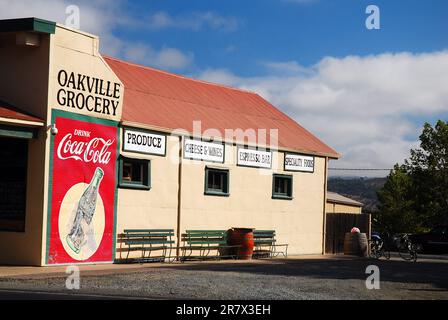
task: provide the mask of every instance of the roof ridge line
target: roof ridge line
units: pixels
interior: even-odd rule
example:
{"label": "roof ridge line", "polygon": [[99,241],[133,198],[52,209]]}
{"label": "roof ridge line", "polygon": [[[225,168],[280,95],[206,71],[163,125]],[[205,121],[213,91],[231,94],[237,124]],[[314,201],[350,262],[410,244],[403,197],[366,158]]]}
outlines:
{"label": "roof ridge line", "polygon": [[113,60],[133,66],[151,70],[157,72],[168,75],[173,76],[184,79],[213,86],[215,86],[233,90],[238,91],[245,93],[253,94],[257,95],[257,93],[253,91],[245,89],[237,88],[209,81],[194,78],[178,74],[148,66],[143,65],[136,63],[131,62],[113,57],[106,55],[101,54],[102,57]]}

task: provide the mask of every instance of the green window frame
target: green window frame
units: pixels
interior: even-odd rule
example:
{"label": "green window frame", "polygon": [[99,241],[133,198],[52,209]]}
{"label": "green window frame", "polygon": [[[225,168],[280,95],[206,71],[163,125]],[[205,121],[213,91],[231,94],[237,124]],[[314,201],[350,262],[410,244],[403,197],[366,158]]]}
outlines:
{"label": "green window frame", "polygon": [[119,164],[119,187],[122,188],[149,190],[151,189],[151,161],[143,159],[136,159],[124,157],[120,157]]}
{"label": "green window frame", "polygon": [[229,176],[230,174],[228,169],[205,167],[205,174],[204,193],[205,195],[222,196],[229,196]]}
{"label": "green window frame", "polygon": [[277,199],[292,200],[293,198],[293,176],[291,175],[277,174],[273,174],[272,187],[272,197],[273,199]]}

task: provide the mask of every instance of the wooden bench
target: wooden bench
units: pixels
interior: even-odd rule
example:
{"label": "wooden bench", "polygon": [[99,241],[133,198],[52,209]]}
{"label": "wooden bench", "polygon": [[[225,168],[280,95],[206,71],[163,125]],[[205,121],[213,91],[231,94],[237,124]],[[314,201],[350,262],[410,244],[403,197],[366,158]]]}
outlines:
{"label": "wooden bench", "polygon": [[[142,261],[165,261],[166,258],[171,259],[171,251],[175,242],[172,238],[174,237],[174,229],[125,229],[120,240],[127,246],[127,251],[126,262],[128,262],[130,251],[142,251],[142,257],[135,260]],[[156,256],[151,256],[151,253],[156,251],[161,251],[161,254]],[[144,256],[146,252],[148,252],[148,257]]]}
{"label": "wooden bench", "polygon": [[[180,248],[182,252],[180,259],[182,261],[189,259],[197,259],[201,260],[209,258],[214,258],[218,259],[226,257],[233,258],[237,256],[230,250],[240,246],[231,246],[227,244],[226,231],[224,230],[186,230],[186,233],[182,234],[182,241],[183,245]],[[195,256],[193,252],[199,252]],[[216,253],[213,255],[210,253]]]}
{"label": "wooden bench", "polygon": [[[260,258],[267,257],[271,258],[276,257],[281,254],[286,258],[287,254],[288,244],[277,244],[276,239],[276,234],[275,230],[256,230],[253,232],[254,236],[254,251],[253,258]],[[285,248],[282,250],[278,250],[278,248]]]}

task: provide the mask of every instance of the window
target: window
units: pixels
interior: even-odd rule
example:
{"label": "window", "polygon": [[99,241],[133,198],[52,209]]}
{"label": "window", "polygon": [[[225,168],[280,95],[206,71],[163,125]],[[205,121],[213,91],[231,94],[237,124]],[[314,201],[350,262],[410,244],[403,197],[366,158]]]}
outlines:
{"label": "window", "polygon": [[2,171],[0,178],[0,231],[25,232],[25,227],[26,203],[27,175],[28,147],[28,140],[22,139],[0,138],[0,164]]}
{"label": "window", "polygon": [[150,190],[150,161],[148,160],[133,159],[121,157],[120,162],[119,183],[119,187],[124,188],[128,188],[141,189]]}
{"label": "window", "polygon": [[292,197],[293,177],[290,175],[286,175],[274,174],[273,177],[273,189],[272,198],[277,199],[292,199]]}
{"label": "window", "polygon": [[225,169],[220,169],[210,168],[206,167],[205,172],[205,194],[208,195],[229,196],[229,170]]}

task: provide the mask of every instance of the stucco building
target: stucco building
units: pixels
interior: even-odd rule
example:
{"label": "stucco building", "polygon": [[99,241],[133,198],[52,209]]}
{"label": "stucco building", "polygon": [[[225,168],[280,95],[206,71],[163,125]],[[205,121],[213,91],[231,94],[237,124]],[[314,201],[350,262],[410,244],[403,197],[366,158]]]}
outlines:
{"label": "stucco building", "polygon": [[362,203],[334,192],[329,192],[328,190],[327,194],[326,207],[326,213],[350,213],[361,214],[363,205]]}
{"label": "stucco building", "polygon": [[[3,176],[1,183],[0,222],[0,263],[34,265],[113,262],[118,257],[117,236],[127,228],[173,228],[178,238],[187,229],[224,229],[232,227],[248,227],[260,229],[275,229],[281,242],[289,243],[289,254],[323,253],[324,249],[327,169],[329,159],[337,159],[339,154],[260,96],[254,93],[188,78],[100,55],[98,37],[48,21],[31,18],[0,21],[0,145]],[[80,209],[83,213],[84,234],[74,225]]]}

